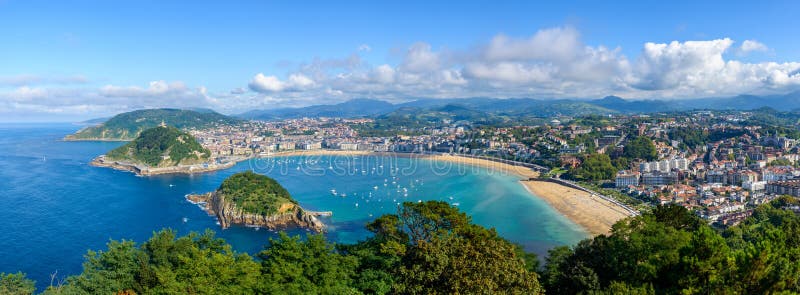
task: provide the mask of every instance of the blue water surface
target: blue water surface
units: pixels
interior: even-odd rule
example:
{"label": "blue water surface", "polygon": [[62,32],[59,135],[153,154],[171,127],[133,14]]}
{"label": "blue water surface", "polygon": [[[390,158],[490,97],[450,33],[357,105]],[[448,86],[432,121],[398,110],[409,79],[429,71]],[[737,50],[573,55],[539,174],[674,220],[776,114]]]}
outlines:
{"label": "blue water surface", "polygon": [[[53,273],[56,279],[81,272],[83,257],[89,249],[102,250],[110,239],[146,240],[157,230],[171,228],[183,234],[212,228],[238,251],[257,253],[276,233],[267,230],[236,226],[222,231],[215,219],[184,199],[185,194],[212,191],[227,177],[236,172],[251,170],[274,177],[307,209],[334,212],[332,217],[322,219],[329,225],[328,238],[339,243],[350,243],[369,237],[363,224],[383,214],[397,212],[397,203],[408,201],[441,200],[456,205],[480,225],[496,228],[501,235],[542,256],[553,246],[573,244],[588,236],[584,230],[552,209],[543,201],[530,195],[518,181],[518,177],[471,166],[458,166],[422,159],[368,156],[349,157],[337,156],[300,156],[246,161],[226,170],[202,174],[138,177],[130,173],[88,166],[90,159],[122,144],[118,142],[65,142],[60,139],[81,127],[70,124],[0,124],[0,272],[23,272],[36,281],[40,290],[50,284]],[[291,234],[305,234],[304,230],[294,229]]]}

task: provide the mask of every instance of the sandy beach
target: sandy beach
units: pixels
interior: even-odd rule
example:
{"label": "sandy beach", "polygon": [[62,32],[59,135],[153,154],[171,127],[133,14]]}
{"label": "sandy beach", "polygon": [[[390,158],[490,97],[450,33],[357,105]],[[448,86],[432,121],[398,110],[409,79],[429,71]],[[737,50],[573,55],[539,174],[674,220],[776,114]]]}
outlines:
{"label": "sandy beach", "polygon": [[427,155],[426,158],[432,160],[452,163],[460,165],[471,165],[494,170],[498,172],[516,175],[524,179],[535,178],[539,176],[539,173],[527,167],[520,166],[484,159],[466,157],[454,155],[443,154],[441,155]]}
{"label": "sandy beach", "polygon": [[478,166],[510,174],[515,174],[522,178],[521,183],[533,196],[543,199],[552,207],[565,216],[588,231],[593,235],[604,234],[608,233],[612,225],[622,218],[628,217],[628,212],[616,205],[600,198],[591,196],[589,193],[555,183],[543,181],[527,180],[539,176],[539,173],[529,168],[483,159],[470,158],[451,155],[435,155],[428,157],[433,160]]}
{"label": "sandy beach", "polygon": [[593,235],[604,234],[608,233],[612,225],[619,220],[629,216],[627,211],[609,202],[598,197],[593,197],[589,193],[551,182],[530,180],[521,182],[531,193],[543,199],[555,209],[574,222],[580,225]]}
{"label": "sandy beach", "polygon": [[475,166],[506,174],[514,175],[520,178],[520,182],[533,197],[540,198],[546,201],[549,205],[593,235],[604,234],[608,233],[612,225],[619,220],[628,216],[628,212],[614,204],[585,192],[555,183],[528,179],[539,177],[539,173],[530,168],[490,160],[446,154],[439,154],[435,155],[425,154],[357,151],[323,150],[302,150],[276,153],[260,157],[305,156],[363,156],[368,155],[392,157],[398,157],[428,159],[434,161],[455,164],[449,169],[466,169],[471,166]]}

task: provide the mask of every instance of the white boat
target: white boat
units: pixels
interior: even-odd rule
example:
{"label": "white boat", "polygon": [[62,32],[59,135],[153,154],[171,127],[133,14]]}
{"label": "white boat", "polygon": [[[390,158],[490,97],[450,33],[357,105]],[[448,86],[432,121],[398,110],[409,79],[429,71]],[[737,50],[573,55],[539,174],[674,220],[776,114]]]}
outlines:
{"label": "white boat", "polygon": [[187,223],[188,222],[188,218],[187,217],[183,217],[182,220],[183,223]]}
{"label": "white boat", "polygon": [[461,204],[459,202],[455,202],[451,204],[454,206],[458,206]]}

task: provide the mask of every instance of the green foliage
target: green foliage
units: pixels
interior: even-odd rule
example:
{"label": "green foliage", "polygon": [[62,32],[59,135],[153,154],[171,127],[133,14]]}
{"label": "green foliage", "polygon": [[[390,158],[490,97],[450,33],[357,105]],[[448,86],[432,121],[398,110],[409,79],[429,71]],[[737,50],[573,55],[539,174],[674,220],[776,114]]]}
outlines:
{"label": "green foliage", "polygon": [[240,120],[225,116],[212,111],[199,111],[172,109],[145,109],[119,114],[100,125],[86,128],[79,131],[74,134],[66,137],[73,140],[88,139],[123,140],[131,140],[137,137],[142,131],[158,126],[163,122],[170,126],[174,126],[180,129],[199,128],[203,128],[218,125],[231,125],[239,123]]}
{"label": "green foliage", "polygon": [[796,263],[800,255],[800,217],[783,207],[799,204],[796,199],[783,198],[757,208],[751,218],[721,234],[680,206],[673,205],[655,208],[652,212],[618,222],[614,226],[610,235],[602,235],[583,241],[573,248],[561,247],[551,250],[542,273],[542,281],[547,291],[558,294],[577,294],[581,293],[610,294],[746,294],[797,293],[800,289],[800,266]]}
{"label": "green foliage", "polygon": [[35,291],[35,287],[34,282],[26,277],[25,274],[19,272],[11,274],[0,273],[0,294],[15,295],[27,295],[31,294]]}
{"label": "green foliage", "polygon": [[648,137],[640,136],[634,139],[627,142],[624,148],[623,154],[625,158],[634,159],[640,159],[648,161],[656,160],[658,155],[655,147],[652,141]]}
{"label": "green foliage", "polygon": [[581,165],[575,169],[571,170],[570,174],[573,178],[581,180],[590,180],[594,181],[612,179],[618,170],[612,164],[608,155],[602,154],[589,154],[585,159]]}
{"label": "green foliage", "polygon": [[376,233],[375,239],[380,246],[382,253],[399,257],[396,266],[387,271],[395,274],[394,288],[398,293],[407,294],[427,293],[432,294],[536,294],[541,292],[536,273],[529,271],[525,260],[531,261],[531,257],[521,257],[517,246],[498,236],[494,229],[487,229],[473,224],[467,215],[444,202],[430,201],[423,203],[404,203],[398,215],[386,215],[368,227]]}
{"label": "green foliage", "polygon": [[288,203],[295,204],[297,203],[290,195],[288,191],[275,180],[269,177],[255,173],[250,170],[245,172],[237,173],[224,180],[217,191],[227,199],[232,201],[241,209],[246,212],[263,215],[273,215],[277,213],[282,205]]}
{"label": "green foliage", "polygon": [[260,266],[247,255],[233,252],[230,246],[220,239],[214,237],[214,232],[209,230],[202,234],[193,233],[176,239],[175,232],[167,229],[156,233],[146,242],[138,246],[130,241],[113,241],[108,244],[108,250],[97,252],[91,251],[87,254],[83,272],[79,275],[68,278],[67,285],[49,288],[47,294],[112,294],[125,291],[140,294],[243,294],[256,293],[258,280],[260,273]]}
{"label": "green foliage", "polygon": [[169,127],[156,127],[144,131],[134,140],[107,153],[106,157],[113,160],[122,160],[145,164],[152,167],[165,166],[172,166],[180,164],[189,164],[198,163],[207,160],[211,153],[208,149],[202,147],[192,135],[181,131],[176,128],[167,126]]}
{"label": "green foliage", "polygon": [[[169,230],[159,232],[142,245],[129,241],[111,241],[106,251],[88,252],[82,274],[67,278],[65,285],[50,287],[45,294],[233,294],[539,294],[544,292],[538,277],[549,294],[796,294],[800,291],[800,216],[789,210],[800,204],[797,199],[784,197],[754,209],[753,216],[721,233],[707,225],[684,208],[676,205],[660,206],[643,215],[622,220],[613,226],[611,233],[582,241],[573,247],[557,247],[550,250],[545,264],[538,274],[533,271],[538,265],[535,257],[497,235],[496,231],[473,224],[468,216],[443,202],[404,203],[396,214],[383,215],[366,226],[375,236],[355,244],[338,246],[327,242],[323,235],[309,235],[303,239],[282,234],[267,245],[257,261],[245,254],[238,254],[210,231],[178,238]],[[0,274],[0,294],[32,294],[34,285],[21,274]]]}
{"label": "green foliage", "polygon": [[784,158],[779,158],[768,163],[768,166],[792,166],[793,164],[791,160]]}
{"label": "green foliage", "polygon": [[322,235],[308,235],[306,241],[301,241],[299,237],[290,237],[282,232],[278,239],[270,239],[270,245],[258,255],[262,260],[262,283],[261,290],[267,294],[354,294],[359,293],[357,289],[353,287],[357,258],[353,256],[343,255],[335,251],[333,245],[328,243]]}
{"label": "green foliage", "polygon": [[174,231],[167,230],[156,233],[146,242],[138,246],[132,241],[110,242],[107,251],[87,253],[83,273],[66,279],[66,285],[48,288],[46,294],[114,294],[123,292],[139,294],[459,294],[542,294],[537,275],[533,270],[539,265],[534,254],[526,253],[519,247],[498,236],[495,231],[473,224],[465,214],[443,202],[430,201],[425,203],[404,203],[398,214],[384,215],[367,225],[374,236],[360,243],[336,246],[327,242],[323,235],[309,235],[303,239],[282,234],[271,241],[258,256],[260,263],[246,255],[233,252],[228,245],[208,231],[203,235],[193,234],[176,239]]}

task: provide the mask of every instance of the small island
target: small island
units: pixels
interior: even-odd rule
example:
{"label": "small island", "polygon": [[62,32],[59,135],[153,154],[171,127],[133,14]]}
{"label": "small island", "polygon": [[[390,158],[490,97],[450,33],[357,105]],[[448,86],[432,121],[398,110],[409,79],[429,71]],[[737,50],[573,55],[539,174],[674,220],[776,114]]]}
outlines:
{"label": "small island", "polygon": [[309,229],[318,232],[325,231],[325,226],[316,216],[330,216],[332,212],[314,212],[303,209],[277,181],[267,176],[248,171],[235,174],[225,179],[216,191],[198,195],[187,195],[186,200],[199,205],[209,214],[217,218],[221,227],[225,229],[235,224],[239,225],[261,227],[273,230],[297,227]]}
{"label": "small island", "polygon": [[158,127],[148,129],[140,133],[137,138],[130,142],[94,159],[90,164],[94,166],[114,168],[118,170],[129,171],[141,175],[151,175],[175,173],[194,173],[212,171],[232,167],[236,162],[220,162],[210,158],[211,152],[207,149],[201,146],[193,136],[176,128],[163,124]]}

